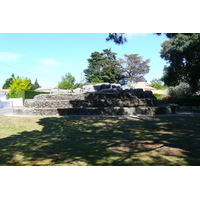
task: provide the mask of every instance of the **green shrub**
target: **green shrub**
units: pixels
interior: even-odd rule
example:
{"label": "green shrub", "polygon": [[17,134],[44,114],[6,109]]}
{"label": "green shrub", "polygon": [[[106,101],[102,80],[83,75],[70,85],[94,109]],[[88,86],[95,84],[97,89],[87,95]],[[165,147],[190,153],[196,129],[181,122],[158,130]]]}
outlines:
{"label": "green shrub", "polygon": [[174,87],[169,87],[168,91],[168,95],[170,96],[162,98],[164,100],[168,102],[168,103],[172,103],[179,104],[181,106],[200,106],[200,96],[194,95],[192,93],[191,87],[188,85],[190,84],[184,83],[183,82],[178,85]]}
{"label": "green shrub", "polygon": [[162,100],[164,100],[169,103],[173,103],[178,104],[181,106],[200,106],[200,96],[190,96],[186,97],[163,97]]}
{"label": "green shrub", "polygon": [[168,90],[168,95],[171,97],[181,98],[185,97],[184,98],[192,95],[191,88],[189,85],[190,84],[184,83],[183,82],[178,85],[174,87],[169,87]]}
{"label": "green shrub", "polygon": [[153,94],[156,98],[160,100],[161,98],[162,100],[163,95],[164,94]]}
{"label": "green shrub", "polygon": [[19,91],[18,94],[17,98],[18,96],[18,98],[22,97],[23,99],[24,102],[25,100],[26,99],[33,99],[34,97],[35,96],[41,94],[49,94],[49,92],[39,92],[31,90],[29,91]]}

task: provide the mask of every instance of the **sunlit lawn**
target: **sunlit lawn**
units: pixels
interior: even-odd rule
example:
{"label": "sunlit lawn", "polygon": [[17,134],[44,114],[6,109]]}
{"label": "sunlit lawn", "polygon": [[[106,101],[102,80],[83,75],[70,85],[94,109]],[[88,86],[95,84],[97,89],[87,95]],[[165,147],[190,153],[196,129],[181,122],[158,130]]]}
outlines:
{"label": "sunlit lawn", "polygon": [[162,165],[166,166],[173,165],[200,165],[200,116],[192,117],[179,117],[175,116],[171,117],[136,118],[98,117],[26,117],[10,117],[0,116],[0,165],[53,165],[82,166],[86,165],[93,166],[113,166],[128,165],[133,166],[137,165],[142,166],[155,166]]}

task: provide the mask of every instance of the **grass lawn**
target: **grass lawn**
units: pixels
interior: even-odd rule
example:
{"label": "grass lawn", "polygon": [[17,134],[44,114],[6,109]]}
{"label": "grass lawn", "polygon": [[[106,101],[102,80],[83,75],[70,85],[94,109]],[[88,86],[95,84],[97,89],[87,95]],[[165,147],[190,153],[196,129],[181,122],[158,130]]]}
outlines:
{"label": "grass lawn", "polygon": [[178,166],[182,165],[187,166],[200,165],[200,116],[192,117],[179,117],[175,116],[171,117],[136,118],[100,117],[12,117],[0,116],[0,165],[29,165],[41,165],[46,166],[50,165],[85,166],[161,166]]}

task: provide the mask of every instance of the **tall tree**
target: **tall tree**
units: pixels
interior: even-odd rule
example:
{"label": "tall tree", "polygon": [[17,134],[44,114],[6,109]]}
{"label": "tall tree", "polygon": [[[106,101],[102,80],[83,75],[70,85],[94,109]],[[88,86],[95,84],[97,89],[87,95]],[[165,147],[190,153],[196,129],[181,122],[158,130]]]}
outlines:
{"label": "tall tree", "polygon": [[88,68],[84,70],[85,76],[86,76],[86,80],[91,83],[95,83],[104,82],[115,83],[119,81],[121,77],[121,71],[119,63],[117,60],[116,55],[116,53],[112,52],[111,49],[104,49],[102,53],[97,52],[93,52],[91,55],[91,58],[88,59],[88,64],[89,62]]}
{"label": "tall tree", "polygon": [[165,84],[169,86],[173,86],[177,85],[181,82],[185,82],[189,84],[191,87],[193,92],[195,92],[199,89],[200,73],[200,34],[198,33],[175,33],[173,34],[166,34],[169,39],[163,43],[162,42],[161,58],[162,58],[167,61],[168,65],[169,66],[165,66],[164,70],[164,74],[162,78],[162,80]]}
{"label": "tall tree", "polygon": [[75,84],[75,80],[74,75],[73,77],[70,73],[66,73],[64,77],[63,75],[61,78],[61,82],[59,82],[58,87],[60,89],[64,89],[73,90],[75,87],[74,82]]}
{"label": "tall tree", "polygon": [[10,98],[16,98],[18,94],[18,90],[19,91],[31,90],[31,86],[32,87],[30,79],[25,78],[25,79],[21,77],[17,78],[15,78],[13,77],[9,88],[7,89],[10,89],[10,93],[9,91],[8,96]]}
{"label": "tall tree", "polygon": [[2,87],[4,89],[8,89],[9,88],[13,78],[15,78],[15,75],[13,74],[12,73],[11,77],[6,80]]}
{"label": "tall tree", "polygon": [[144,61],[142,57],[137,54],[132,54],[128,55],[126,54],[124,55],[125,59],[119,59],[119,61],[122,67],[122,72],[124,76],[124,80],[126,84],[128,82],[132,83],[142,81],[144,80],[144,75],[148,73],[150,69],[150,67],[148,64],[150,61],[150,59],[145,60]]}
{"label": "tall tree", "polygon": [[41,87],[38,82],[36,78],[34,85],[33,83],[32,86],[32,90],[36,90],[36,89]]}

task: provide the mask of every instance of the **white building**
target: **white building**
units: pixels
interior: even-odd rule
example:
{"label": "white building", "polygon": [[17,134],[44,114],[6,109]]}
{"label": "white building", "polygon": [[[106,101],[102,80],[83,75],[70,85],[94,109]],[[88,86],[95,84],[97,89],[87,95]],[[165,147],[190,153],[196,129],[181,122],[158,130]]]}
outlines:
{"label": "white building", "polygon": [[7,100],[6,95],[9,91],[8,89],[0,89],[0,100],[6,100],[6,98]]}
{"label": "white building", "polygon": [[7,99],[6,95],[7,95],[8,92],[9,94],[9,90],[7,89],[0,89],[0,108],[8,107],[23,106],[23,99],[21,98],[13,98]]}

